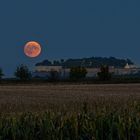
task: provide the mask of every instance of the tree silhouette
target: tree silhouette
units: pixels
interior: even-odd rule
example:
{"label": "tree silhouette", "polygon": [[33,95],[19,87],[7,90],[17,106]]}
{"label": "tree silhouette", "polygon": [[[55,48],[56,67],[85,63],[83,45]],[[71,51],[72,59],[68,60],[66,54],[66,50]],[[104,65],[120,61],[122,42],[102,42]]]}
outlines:
{"label": "tree silhouette", "polygon": [[59,72],[54,70],[51,70],[50,73],[49,80],[52,81],[57,81],[59,78]]}
{"label": "tree silhouette", "polygon": [[98,76],[100,80],[110,80],[112,75],[111,74],[109,71],[109,67],[106,65],[103,66],[103,64],[100,69],[100,72],[98,72]]}
{"label": "tree silhouette", "polygon": [[2,69],[0,67],[0,78],[1,80],[4,75]]}
{"label": "tree silhouette", "polygon": [[31,78],[31,74],[27,66],[26,66],[22,64],[23,65],[18,66],[15,73],[15,76],[19,79],[24,81],[25,80],[29,80]]}
{"label": "tree silhouette", "polygon": [[82,67],[78,66],[80,67],[74,67],[70,69],[70,79],[77,80],[82,79],[86,77],[87,72],[86,68]]}

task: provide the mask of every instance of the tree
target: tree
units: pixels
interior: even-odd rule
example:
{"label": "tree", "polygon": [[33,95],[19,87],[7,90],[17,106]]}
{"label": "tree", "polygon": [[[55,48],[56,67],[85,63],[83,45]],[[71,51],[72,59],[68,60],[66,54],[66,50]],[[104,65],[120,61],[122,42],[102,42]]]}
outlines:
{"label": "tree", "polygon": [[64,62],[64,59],[61,59],[61,64],[65,63]]}
{"label": "tree", "polygon": [[86,68],[82,67],[78,66],[80,67],[74,67],[70,69],[70,79],[77,80],[82,79],[86,77],[87,72]]}
{"label": "tree", "polygon": [[49,80],[54,81],[58,80],[59,78],[59,72],[55,71],[56,70],[52,70],[51,69],[50,74]]}
{"label": "tree", "polygon": [[28,68],[28,67],[22,64],[23,65],[18,66],[15,73],[15,76],[19,79],[24,81],[25,80],[29,80],[31,77],[31,73]]}
{"label": "tree", "polygon": [[100,80],[110,80],[112,75],[111,74],[109,71],[109,67],[106,65],[103,66],[103,64],[100,69],[100,72],[98,72],[98,76]]}
{"label": "tree", "polygon": [[1,80],[4,75],[2,69],[0,67],[0,78]]}
{"label": "tree", "polygon": [[55,66],[60,66],[60,62],[55,60],[53,62],[54,67]]}

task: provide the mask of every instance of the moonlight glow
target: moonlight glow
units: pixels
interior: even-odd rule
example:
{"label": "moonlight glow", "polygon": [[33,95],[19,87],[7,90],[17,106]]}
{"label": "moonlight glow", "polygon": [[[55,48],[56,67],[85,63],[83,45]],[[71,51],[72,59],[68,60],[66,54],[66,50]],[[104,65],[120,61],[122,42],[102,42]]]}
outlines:
{"label": "moonlight glow", "polygon": [[24,47],[24,52],[26,56],[33,58],[39,56],[41,52],[41,48],[40,44],[34,41],[31,41],[27,43],[26,44]]}

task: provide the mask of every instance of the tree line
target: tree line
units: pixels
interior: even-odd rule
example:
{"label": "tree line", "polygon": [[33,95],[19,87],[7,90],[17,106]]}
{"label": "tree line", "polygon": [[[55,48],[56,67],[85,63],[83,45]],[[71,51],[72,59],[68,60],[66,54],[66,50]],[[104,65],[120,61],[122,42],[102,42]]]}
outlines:
{"label": "tree line", "polygon": [[[14,77],[15,76],[17,80],[25,81],[33,79],[32,74],[28,67],[26,65],[20,64],[22,65],[19,65],[16,69],[14,73]],[[70,68],[70,70],[69,79],[74,81],[79,80],[84,80],[86,77],[87,71],[85,67],[79,66],[78,67],[74,67]],[[110,80],[112,76],[112,75],[109,71],[109,67],[107,65],[103,65],[100,67],[100,71],[97,73],[98,79],[103,81],[104,80]],[[50,75],[48,79],[49,80],[54,81],[59,80],[59,72],[55,71],[51,70],[53,71],[50,71]],[[0,79],[2,79],[4,75],[3,71],[4,70],[0,69]]]}
{"label": "tree line", "polygon": [[[23,81],[26,80],[30,80],[32,78],[32,74],[31,73],[26,65],[20,64],[22,65],[20,65],[17,67],[15,73],[14,71],[14,76],[18,79]],[[0,79],[4,78],[2,77],[6,75],[4,74],[2,69],[0,67]]]}

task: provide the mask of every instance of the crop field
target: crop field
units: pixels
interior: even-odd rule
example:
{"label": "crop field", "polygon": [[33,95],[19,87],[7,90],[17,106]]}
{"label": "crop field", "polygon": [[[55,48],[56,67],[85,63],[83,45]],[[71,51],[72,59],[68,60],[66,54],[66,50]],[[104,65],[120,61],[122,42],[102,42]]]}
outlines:
{"label": "crop field", "polygon": [[55,84],[57,85],[49,84],[45,84],[41,85],[12,85],[14,86],[2,85],[0,87],[0,140],[20,140],[33,140],[46,140],[89,140],[140,140],[140,84],[109,84],[101,85],[103,84],[93,85],[71,85]]}
{"label": "crop field", "polygon": [[49,84],[47,85],[29,85],[7,86],[0,86],[0,111],[3,112],[11,112],[40,111],[44,111],[52,109],[50,110],[58,111],[62,109],[66,109],[68,111],[75,110],[76,112],[80,108],[82,104],[86,102],[89,106],[94,107],[94,105],[103,106],[110,104],[117,105],[118,103],[119,107],[124,107],[127,101],[130,100],[140,101],[140,84],[123,84],[96,85],[55,85]]}

